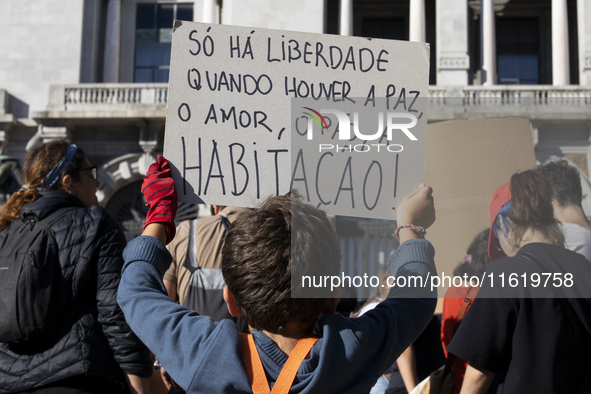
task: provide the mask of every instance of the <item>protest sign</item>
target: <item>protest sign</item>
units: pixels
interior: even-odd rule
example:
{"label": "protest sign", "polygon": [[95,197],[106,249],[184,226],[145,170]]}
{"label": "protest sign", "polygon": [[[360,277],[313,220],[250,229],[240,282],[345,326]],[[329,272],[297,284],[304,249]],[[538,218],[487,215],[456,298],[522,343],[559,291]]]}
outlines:
{"label": "protest sign", "polygon": [[[461,262],[463,255],[474,238],[479,232],[490,227],[489,207],[494,191],[499,187],[508,182],[514,173],[534,168],[536,163],[531,125],[527,118],[485,118],[481,119],[459,120],[429,124],[428,129],[426,169],[425,177],[427,184],[433,187],[437,218],[434,224],[428,231],[427,237],[434,246],[436,253],[435,260],[438,273],[452,276],[454,268]],[[439,289],[439,296],[443,297],[447,286]],[[441,313],[441,304],[437,308]]]}
{"label": "protest sign", "polygon": [[164,154],[171,162],[180,201],[238,206],[255,206],[269,196],[285,193],[296,187],[307,202],[322,208],[330,214],[395,219],[394,206],[423,180],[425,147],[429,52],[428,44],[228,26],[175,21],[173,35]]}

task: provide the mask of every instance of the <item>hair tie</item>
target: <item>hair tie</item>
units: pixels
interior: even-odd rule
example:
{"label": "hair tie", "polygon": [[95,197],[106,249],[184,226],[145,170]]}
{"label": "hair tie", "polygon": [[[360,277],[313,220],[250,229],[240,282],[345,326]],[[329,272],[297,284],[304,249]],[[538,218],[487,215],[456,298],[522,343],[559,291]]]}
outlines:
{"label": "hair tie", "polygon": [[472,255],[470,254],[463,254],[462,261],[462,262],[467,263],[472,263]]}
{"label": "hair tie", "polygon": [[20,190],[25,191],[30,189],[30,186],[25,184],[24,186],[23,184]]}
{"label": "hair tie", "polygon": [[52,170],[48,173],[43,182],[43,187],[39,190],[48,190],[52,189],[59,180],[64,172],[68,169],[72,162],[77,152],[77,146],[73,144],[67,147],[65,155]]}

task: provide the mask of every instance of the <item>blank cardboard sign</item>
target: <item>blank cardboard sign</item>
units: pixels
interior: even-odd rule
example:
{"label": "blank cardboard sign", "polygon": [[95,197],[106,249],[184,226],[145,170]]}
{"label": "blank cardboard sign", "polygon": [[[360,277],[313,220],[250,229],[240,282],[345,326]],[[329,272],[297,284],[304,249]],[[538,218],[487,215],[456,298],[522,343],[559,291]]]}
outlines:
{"label": "blank cardboard sign", "polygon": [[[535,168],[535,157],[532,130],[528,118],[484,118],[482,119],[458,120],[429,124],[427,131],[426,166],[425,183],[433,188],[437,218],[434,224],[428,231],[427,237],[433,244],[436,252],[435,261],[439,275],[443,274],[452,276],[454,269],[461,260],[469,245],[477,234],[490,226],[489,205],[494,191],[500,186],[510,181],[511,174]],[[444,296],[446,288],[439,288],[439,298]],[[440,304],[437,311],[441,312]]]}

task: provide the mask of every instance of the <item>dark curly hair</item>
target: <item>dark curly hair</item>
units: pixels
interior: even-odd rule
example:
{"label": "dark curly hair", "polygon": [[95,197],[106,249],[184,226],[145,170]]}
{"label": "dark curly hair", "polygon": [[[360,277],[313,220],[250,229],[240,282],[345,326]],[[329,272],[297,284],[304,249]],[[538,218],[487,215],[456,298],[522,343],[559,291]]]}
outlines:
{"label": "dark curly hair", "polygon": [[552,161],[537,167],[537,170],[546,176],[550,181],[554,193],[554,197],[561,207],[566,207],[570,205],[574,205],[581,206],[582,202],[582,190],[580,176],[578,170],[564,159],[559,161]]}
{"label": "dark curly hair", "polygon": [[488,242],[490,229],[487,229],[480,232],[473,240],[468,248],[467,253],[470,257],[468,261],[464,261],[455,268],[453,272],[454,276],[463,276],[465,273],[468,277],[475,276],[482,276],[491,262],[491,259],[488,254]]}
{"label": "dark curly hair", "polygon": [[298,195],[293,192],[285,195],[268,198],[260,208],[242,214],[235,220],[226,236],[222,252],[222,270],[225,282],[232,293],[246,323],[255,329],[280,334],[284,332],[287,323],[296,322],[308,329],[313,329],[327,298],[292,298],[292,278],[300,278],[312,270],[328,275],[335,275],[339,273],[341,255],[339,241],[334,229],[324,212],[308,204],[304,204]]}

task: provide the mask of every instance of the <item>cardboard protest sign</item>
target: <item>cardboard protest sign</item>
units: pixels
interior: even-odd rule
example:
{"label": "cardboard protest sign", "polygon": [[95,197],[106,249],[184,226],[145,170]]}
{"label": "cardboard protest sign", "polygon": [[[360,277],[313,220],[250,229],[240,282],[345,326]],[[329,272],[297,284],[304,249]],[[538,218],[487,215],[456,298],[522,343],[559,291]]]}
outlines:
{"label": "cardboard protest sign", "polygon": [[426,99],[428,92],[429,49],[428,44],[216,25],[176,21],[173,35],[164,154],[171,162],[180,201],[238,206],[254,206],[269,196],[285,193],[296,187],[308,203],[321,207],[331,214],[395,219],[394,206],[423,180],[426,132]]}
{"label": "cardboard protest sign", "polygon": [[[490,227],[489,205],[493,194],[496,189],[509,181],[514,173],[534,168],[536,163],[531,126],[527,118],[487,118],[482,119],[458,120],[429,124],[428,129],[426,166],[425,180],[427,184],[433,187],[437,217],[435,223],[428,231],[427,237],[432,243],[436,251],[435,261],[438,273],[452,276],[454,268],[458,265],[471,242],[479,232]],[[443,297],[446,289],[440,288],[439,297]],[[441,313],[441,304],[437,309]]]}

